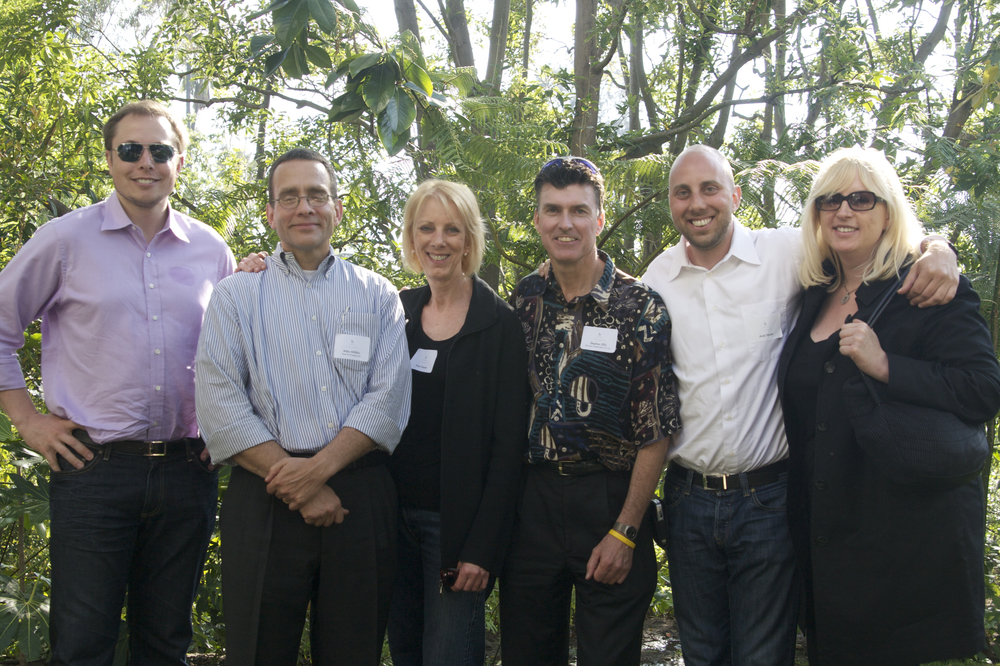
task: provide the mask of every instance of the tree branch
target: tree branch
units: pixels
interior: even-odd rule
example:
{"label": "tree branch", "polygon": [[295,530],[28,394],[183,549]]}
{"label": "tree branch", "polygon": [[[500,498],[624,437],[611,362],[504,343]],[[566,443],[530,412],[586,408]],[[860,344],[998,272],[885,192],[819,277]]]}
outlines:
{"label": "tree branch", "polygon": [[613,39],[606,56],[602,58],[599,64],[592,66],[592,73],[597,74],[601,73],[610,62],[617,51],[621,31],[629,6],[629,2],[623,2],[620,12],[612,24],[613,28]]}
{"label": "tree branch", "polygon": [[605,243],[614,233],[617,229],[624,221],[649,204],[657,197],[664,193],[667,190],[657,190],[645,198],[640,202],[621,215],[607,231],[604,236],[597,245],[598,249],[603,248]]}

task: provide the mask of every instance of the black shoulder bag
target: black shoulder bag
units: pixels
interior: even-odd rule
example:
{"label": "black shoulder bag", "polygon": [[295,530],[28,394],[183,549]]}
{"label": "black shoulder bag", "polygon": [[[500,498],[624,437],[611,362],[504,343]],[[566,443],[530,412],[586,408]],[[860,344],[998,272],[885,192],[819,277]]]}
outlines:
{"label": "black shoulder bag", "polygon": [[[957,488],[978,476],[989,457],[989,447],[982,424],[968,424],[949,412],[888,399],[887,386],[862,373],[845,383],[842,390],[850,421],[859,445],[888,479],[897,484],[931,490],[944,490]],[[867,323],[873,329],[876,321],[906,277],[908,267],[879,302]]]}

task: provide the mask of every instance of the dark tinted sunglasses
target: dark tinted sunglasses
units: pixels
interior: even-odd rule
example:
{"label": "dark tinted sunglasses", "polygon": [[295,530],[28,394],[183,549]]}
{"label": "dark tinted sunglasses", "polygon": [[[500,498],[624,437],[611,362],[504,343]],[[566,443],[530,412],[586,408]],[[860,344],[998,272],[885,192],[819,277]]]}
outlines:
{"label": "dark tinted sunglasses", "polygon": [[570,156],[566,157],[558,157],[551,160],[544,165],[541,170],[543,171],[554,166],[562,166],[565,164],[572,164],[577,163],[582,165],[588,169],[592,174],[596,175],[600,174],[597,168],[593,163],[586,159],[579,157]]}
{"label": "dark tinted sunglasses", "polygon": [[877,203],[885,203],[885,200],[870,191],[857,191],[844,195],[837,193],[815,198],[815,205],[818,210],[823,211],[836,211],[840,209],[843,202],[845,199],[851,209],[859,212],[872,210]]}
{"label": "dark tinted sunglasses", "polygon": [[144,144],[127,142],[119,144],[116,150],[119,157],[122,161],[132,163],[136,162],[141,158],[144,148],[148,147],[149,152],[153,161],[157,163],[165,163],[171,160],[175,154],[175,150],[172,146],[163,144],[150,144],[146,147]]}

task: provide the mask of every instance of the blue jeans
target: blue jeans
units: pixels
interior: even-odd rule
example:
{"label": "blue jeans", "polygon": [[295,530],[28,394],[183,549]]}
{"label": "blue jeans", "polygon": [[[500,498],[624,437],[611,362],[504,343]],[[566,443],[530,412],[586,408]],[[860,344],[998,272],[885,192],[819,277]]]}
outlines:
{"label": "blue jeans", "polygon": [[481,666],[485,658],[485,606],[486,592],[456,592],[446,589],[441,591],[440,512],[401,507],[399,517],[397,574],[394,585],[388,628],[388,640],[394,666]]}
{"label": "blue jeans", "polygon": [[111,666],[120,629],[122,606],[128,589],[127,619],[130,633],[130,663],[144,665],[184,665],[192,637],[191,608],[214,525],[217,500],[217,472],[209,472],[196,455],[181,454],[159,457],[110,453],[98,454],[79,471],[64,465],[65,472],[52,472],[50,483],[50,556],[52,577],[50,615],[51,665]]}
{"label": "blue jeans", "polygon": [[684,481],[668,473],[666,485],[670,538],[668,557],[675,609],[685,666],[777,666],[793,664],[799,601],[795,559],[786,518],[787,477],[782,473],[779,481],[752,489],[741,474],[739,487],[718,492],[692,484],[690,472]]}

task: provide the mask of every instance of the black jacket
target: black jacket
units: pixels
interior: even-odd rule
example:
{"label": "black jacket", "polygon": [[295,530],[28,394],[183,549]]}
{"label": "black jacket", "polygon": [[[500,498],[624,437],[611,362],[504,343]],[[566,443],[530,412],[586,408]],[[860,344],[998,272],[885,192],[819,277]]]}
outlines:
{"label": "black jacket", "polygon": [[[522,462],[527,446],[528,393],[527,384],[527,353],[520,323],[512,309],[482,280],[473,275],[473,292],[465,323],[457,336],[447,360],[441,459],[441,567],[455,567],[459,560],[478,565],[495,575],[499,575],[510,539]],[[430,289],[427,285],[400,293],[405,312],[407,337],[414,335],[423,308],[430,299]],[[411,414],[411,420],[420,416]]]}
{"label": "black jacket", "polygon": [[[853,362],[832,345],[820,378],[814,428],[809,431],[791,406],[786,384],[789,362],[810,333],[827,293],[821,286],[807,290],[801,315],[781,354],[778,378],[789,446],[790,468],[788,498],[789,525],[807,587],[810,664],[900,665],[971,656],[984,647],[984,512],[982,483],[976,479],[955,490],[929,491],[891,485],[856,443],[842,396],[843,383],[860,372]],[[889,398],[949,411],[967,422],[981,423],[993,418],[1000,406],[1000,373],[988,330],[979,310],[979,299],[963,276],[954,301],[941,307],[918,309],[896,294],[873,327],[889,360]],[[862,286],[857,290],[858,318],[865,321],[882,294],[896,283],[892,280]]]}

